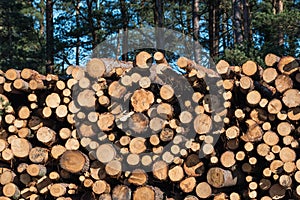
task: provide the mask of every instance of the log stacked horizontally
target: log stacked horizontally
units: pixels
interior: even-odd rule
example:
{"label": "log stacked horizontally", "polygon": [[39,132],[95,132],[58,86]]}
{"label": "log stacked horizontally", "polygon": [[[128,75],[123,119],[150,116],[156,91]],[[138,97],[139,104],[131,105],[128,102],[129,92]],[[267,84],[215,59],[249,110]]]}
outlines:
{"label": "log stacked horizontally", "polygon": [[177,65],[184,73],[175,72],[161,52],[157,52],[153,55],[143,51],[136,55],[135,62],[123,62],[105,58],[92,58],[85,68],[70,65],[66,70],[67,77],[62,78],[54,74],[43,75],[31,69],[0,71],[0,199],[88,199],[111,200],[132,199],[136,200],[177,199],[191,200],[204,199],[265,199],[300,199],[300,160],[299,156],[300,116],[300,61],[290,56],[281,57],[269,53],[265,58],[267,68],[263,68],[253,61],[247,61],[241,66],[232,66],[224,60],[218,62],[215,71],[203,67],[184,57],[177,59]]}

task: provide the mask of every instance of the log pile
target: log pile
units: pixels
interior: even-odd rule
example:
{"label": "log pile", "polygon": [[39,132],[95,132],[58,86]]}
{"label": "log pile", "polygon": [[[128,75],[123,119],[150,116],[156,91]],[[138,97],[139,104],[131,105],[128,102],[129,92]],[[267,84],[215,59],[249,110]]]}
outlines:
{"label": "log pile", "polygon": [[83,200],[88,199],[111,200],[132,199],[136,200],[177,199],[191,200],[204,199],[300,199],[300,160],[299,156],[300,116],[300,61],[290,56],[280,58],[272,53],[265,56],[265,63],[268,67],[264,69],[252,61],[248,61],[241,66],[232,66],[224,60],[217,62],[216,71],[207,69],[184,57],[177,59],[177,65],[184,73],[175,72],[160,51],[152,55],[143,51],[136,55],[135,62],[123,62],[110,59],[91,59],[85,68],[77,66],[70,66],[66,69],[67,79],[52,74],[42,75],[31,69],[0,71],[0,199],[74,199]]}

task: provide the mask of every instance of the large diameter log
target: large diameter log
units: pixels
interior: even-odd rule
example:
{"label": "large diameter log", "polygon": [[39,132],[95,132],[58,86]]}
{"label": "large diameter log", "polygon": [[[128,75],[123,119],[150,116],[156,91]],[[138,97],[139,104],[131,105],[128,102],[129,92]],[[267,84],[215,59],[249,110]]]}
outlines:
{"label": "large diameter log", "polygon": [[196,181],[195,177],[189,177],[185,179],[180,182],[180,188],[183,192],[188,193],[192,192],[196,186]]}
{"label": "large diameter log", "polygon": [[291,108],[296,107],[300,105],[300,94],[299,90],[295,89],[289,89],[285,92],[284,92],[282,100],[285,105],[289,108]]}
{"label": "large diameter log", "polygon": [[86,70],[89,76],[91,76],[93,78],[98,78],[102,77],[106,70],[106,69],[105,65],[101,59],[96,58],[92,58],[87,64],[86,66]]}
{"label": "large diameter log", "polygon": [[135,64],[140,68],[149,68],[150,65],[151,67],[152,59],[151,61],[152,56],[147,52],[143,51],[139,53],[138,53],[135,59]]}
{"label": "large diameter log", "polygon": [[232,172],[228,170],[226,170],[216,167],[212,168],[210,168],[207,173],[207,180],[209,184],[216,188],[221,188],[231,186],[233,186],[237,184],[237,177],[233,177]]}
{"label": "large diameter log", "polygon": [[112,146],[114,145],[108,144],[103,144],[98,147],[96,152],[96,156],[99,161],[103,163],[107,163],[111,161],[115,158],[116,154],[116,151],[114,147]]}
{"label": "large diameter log", "polygon": [[142,112],[148,110],[150,107],[154,102],[154,96],[152,92],[151,91],[147,91],[143,89],[139,89],[141,90],[136,90],[133,94],[131,98],[131,103],[134,109],[134,111],[138,112]]}
{"label": "large diameter log", "polygon": [[30,151],[32,147],[31,143],[27,140],[23,138],[15,138],[17,139],[13,139],[11,143],[11,150],[14,156],[21,158],[24,158],[28,156]]}
{"label": "large diameter log", "polygon": [[38,129],[37,134],[37,139],[41,142],[49,146],[50,146],[55,142],[56,136],[56,132],[50,128],[46,127],[42,127]]}
{"label": "large diameter log", "polygon": [[212,125],[212,119],[207,115],[203,113],[204,114],[200,114],[195,118],[194,123],[194,129],[196,132],[196,133],[200,134],[204,134],[208,133],[211,129]]}
{"label": "large diameter log", "polygon": [[18,186],[13,183],[9,183],[5,185],[4,184],[3,190],[3,194],[7,197],[9,197],[13,199],[19,199],[20,195],[20,191],[18,187]]}
{"label": "large diameter log", "polygon": [[204,199],[209,198],[212,194],[212,189],[208,183],[204,182],[200,182],[197,186],[196,188],[196,192],[197,196]]}
{"label": "large diameter log", "polygon": [[88,170],[89,166],[89,160],[87,156],[81,152],[76,150],[69,150],[65,152],[64,152],[61,157],[60,160],[60,166],[65,170],[72,173],[77,173],[81,171],[84,172]]}
{"label": "large diameter log", "polygon": [[150,187],[148,186],[145,186],[137,188],[133,195],[133,200],[146,200],[144,199],[150,200],[154,200],[155,198],[155,193],[153,189]]}

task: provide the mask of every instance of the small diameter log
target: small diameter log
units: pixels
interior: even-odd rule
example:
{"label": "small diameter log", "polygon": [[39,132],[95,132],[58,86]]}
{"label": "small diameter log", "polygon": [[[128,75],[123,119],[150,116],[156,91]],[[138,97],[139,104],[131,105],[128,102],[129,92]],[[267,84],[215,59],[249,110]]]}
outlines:
{"label": "small diameter log", "polygon": [[109,193],[111,188],[110,187],[108,183],[106,181],[102,180],[97,180],[99,181],[95,181],[93,184],[92,189],[95,194]]}
{"label": "small diameter log", "polygon": [[153,189],[151,187],[147,186],[145,186],[137,188],[133,194],[133,200],[146,200],[144,199],[151,200],[155,200],[155,193]]}
{"label": "small diameter log", "polygon": [[106,112],[108,113],[103,113],[99,115],[99,118],[97,122],[98,127],[103,131],[109,131],[113,129],[114,122],[115,118],[113,114]]}
{"label": "small diameter log", "polygon": [[66,194],[67,192],[67,184],[61,183],[56,183],[50,186],[50,194],[54,197],[60,197]]}
{"label": "small diameter log", "polygon": [[116,154],[116,151],[114,147],[110,144],[103,144],[99,146],[96,152],[96,156],[99,161],[103,163],[107,163],[111,161],[115,158]]}
{"label": "small diameter log", "polygon": [[115,200],[120,200],[131,199],[132,193],[131,195],[131,190],[128,186],[122,185],[117,185],[112,191],[112,198]]}
{"label": "small diameter log", "polygon": [[168,176],[168,166],[166,162],[162,161],[158,161],[154,163],[152,168],[152,172],[154,177],[159,180],[166,180]]}
{"label": "small diameter log", "polygon": [[65,170],[72,173],[84,172],[88,170],[89,166],[89,160],[87,156],[81,152],[77,150],[67,150],[69,151],[65,151],[60,158],[60,166]]}
{"label": "small diameter log", "polygon": [[160,89],[160,97],[165,100],[168,101],[170,101],[174,96],[174,91],[171,85],[163,85]]}
{"label": "small diameter log", "polygon": [[180,182],[180,186],[179,184],[181,190],[186,193],[189,193],[193,191],[196,186],[196,181],[195,177],[190,177],[186,178]]}
{"label": "small diameter log", "polygon": [[246,133],[246,134],[241,136],[241,139],[247,142],[252,142],[261,140],[263,135],[263,132],[259,125],[253,120],[248,119],[247,121],[246,119],[246,123],[248,127],[248,129]]}
{"label": "small diameter log", "polygon": [[216,68],[217,72],[221,75],[228,75],[229,71],[229,68],[230,66],[228,62],[224,60],[221,60],[217,63]]}
{"label": "small diameter log", "polygon": [[252,106],[256,106],[260,101],[261,99],[261,95],[258,91],[254,90],[250,92],[249,92],[246,97],[248,104]]}
{"label": "small diameter log", "polygon": [[265,69],[262,76],[263,79],[266,83],[270,83],[274,81],[278,75],[277,71],[275,70],[277,69],[272,68],[269,68]]}
{"label": "small diameter log", "polygon": [[280,150],[279,155],[280,159],[284,162],[294,162],[296,159],[296,154],[294,150],[288,147],[284,147]]}
{"label": "small diameter log", "polygon": [[277,126],[277,130],[278,134],[282,136],[286,136],[290,135],[290,134],[294,129],[293,125],[292,125],[288,122],[284,121],[286,122],[280,122]]}
{"label": "small diameter log", "polygon": [[294,57],[290,56],[284,56],[286,57],[282,57],[279,62],[277,66],[277,67],[280,72],[284,74],[289,75],[297,71],[298,71],[299,67],[299,63]]}
{"label": "small diameter log", "polygon": [[232,172],[228,170],[226,170],[216,167],[209,169],[207,175],[207,180],[209,184],[216,188],[220,188],[229,186],[233,186],[237,184],[237,177],[233,177]]}
{"label": "small diameter log", "polygon": [[163,53],[161,52],[155,52],[154,56],[153,56],[157,64],[168,64],[166,59]]}
{"label": "small diameter log", "polygon": [[47,145],[48,146],[50,146],[55,142],[56,138],[56,132],[53,130],[47,127],[42,127],[38,129],[37,134],[37,139],[41,142]]}
{"label": "small diameter log", "polygon": [[148,177],[145,171],[140,169],[137,169],[133,170],[129,177],[128,182],[135,185],[141,186],[145,184],[147,182],[148,178]]}
{"label": "small diameter log", "polygon": [[13,183],[15,181],[16,175],[13,171],[10,170],[6,170],[8,171],[3,171],[5,172],[1,173],[0,179],[0,183],[1,185],[5,185],[9,183]]}
{"label": "small diameter log", "polygon": [[18,114],[19,118],[22,119],[28,119],[30,116],[30,111],[28,107],[27,106],[23,106],[19,109]]}
{"label": "small diameter log", "polygon": [[177,182],[183,179],[184,177],[184,172],[182,167],[180,166],[176,166],[171,169],[169,169],[168,174],[169,177],[172,182]]}
{"label": "small diameter log", "polygon": [[236,162],[235,158],[235,154],[231,151],[228,151],[224,152],[221,156],[220,161],[223,166],[227,168],[232,167]]}
{"label": "small diameter log", "polygon": [[267,108],[269,113],[272,114],[276,114],[280,112],[282,108],[282,104],[280,100],[278,99],[272,99],[269,103]]}
{"label": "small diameter log", "polygon": [[129,148],[130,152],[134,154],[139,154],[145,151],[146,150],[146,146],[145,143],[146,139],[141,137],[137,137],[135,138],[130,141]]}
{"label": "small diameter log", "polygon": [[212,189],[208,183],[204,182],[200,182],[196,187],[196,192],[197,196],[204,199],[209,198],[212,194]]}
{"label": "small diameter log", "polygon": [[2,190],[4,195],[7,197],[14,199],[19,199],[20,195],[20,191],[18,187],[18,186],[13,183],[9,183],[5,185],[4,186]]}
{"label": "small diameter log", "polygon": [[46,163],[48,160],[48,154],[49,150],[45,148],[37,147],[35,147],[31,149],[29,154],[29,158],[31,162],[36,163]]}
{"label": "small diameter log", "polygon": [[64,146],[60,145],[56,145],[52,147],[51,151],[51,155],[54,159],[58,159],[58,157],[60,157],[66,150],[66,148]]}
{"label": "small diameter log", "polygon": [[117,177],[115,178],[119,177],[122,171],[122,163],[120,161],[116,160],[111,160],[113,161],[108,162],[105,167],[105,172],[112,177]]}
{"label": "small diameter log", "polygon": [[48,107],[52,108],[56,108],[60,105],[61,99],[59,95],[60,94],[54,93],[50,93],[52,94],[49,94],[46,98],[45,102]]}
{"label": "small diameter log", "polygon": [[248,76],[250,76],[254,75],[257,71],[258,70],[257,65],[255,62],[251,61],[248,61],[242,65],[242,73]]}
{"label": "small diameter log", "polygon": [[246,76],[242,76],[239,82],[240,87],[242,90],[242,92],[245,92],[251,89],[253,89],[254,85],[253,81],[250,77]]}
{"label": "small diameter log", "polygon": [[277,55],[270,53],[268,53],[265,57],[264,62],[265,60],[265,64],[269,67],[272,67],[280,61],[280,57],[277,56]]}
{"label": "small diameter log", "polygon": [[185,163],[184,161],[184,166],[183,166],[185,173],[189,176],[195,177],[200,176],[203,174],[204,170],[204,166],[203,162],[201,162],[198,155],[194,154],[190,154],[186,159]]}
{"label": "small diameter log", "polygon": [[28,91],[27,90],[29,89],[29,85],[28,82],[27,82],[22,79],[16,79],[15,81],[14,79],[13,86],[14,88],[18,90]]}
{"label": "small diameter log", "polygon": [[146,131],[149,123],[149,120],[147,116],[142,113],[134,113],[134,114],[130,116],[128,120],[128,124],[129,128],[135,132],[136,133],[140,134]]}
{"label": "small diameter log", "polygon": [[263,136],[263,139],[266,144],[270,146],[276,145],[279,141],[279,138],[275,132],[271,131],[267,131]]}
{"label": "small diameter log", "polygon": [[140,68],[149,68],[151,66],[152,60],[151,58],[153,57],[147,52],[143,51],[139,53],[138,53],[135,59],[135,63],[137,67],[138,66]]}
{"label": "small diameter log", "polygon": [[166,103],[160,103],[157,107],[157,112],[160,116],[161,117],[164,119],[168,119],[172,118],[173,114],[173,108],[170,104]]}
{"label": "small diameter log", "polygon": [[41,177],[45,175],[46,175],[47,171],[46,167],[42,165],[33,164],[29,164],[31,165],[28,165],[27,169],[26,169],[28,174],[34,177],[38,176]]}

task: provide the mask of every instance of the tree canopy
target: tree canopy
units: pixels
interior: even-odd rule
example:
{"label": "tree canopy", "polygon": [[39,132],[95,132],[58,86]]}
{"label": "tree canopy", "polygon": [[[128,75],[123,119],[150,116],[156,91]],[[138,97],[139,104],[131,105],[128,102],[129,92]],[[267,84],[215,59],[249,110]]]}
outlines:
{"label": "tree canopy", "polygon": [[[214,61],[224,58],[230,61],[232,65],[239,65],[249,59],[253,59],[263,66],[263,57],[268,53],[274,53],[280,56],[287,55],[299,57],[300,51],[300,0],[206,0],[202,1],[196,0],[191,1],[181,0],[176,1],[154,0],[139,0],[135,1],[123,0],[1,0],[0,5],[0,68],[5,69],[13,67],[18,69],[25,68],[32,68],[45,73],[47,67],[52,66],[55,73],[62,73],[67,65],[82,65],[87,57],[98,44],[121,32],[116,45],[119,49],[117,59],[128,60],[133,59],[136,52],[123,53],[128,51],[128,35],[126,34],[129,30],[142,28],[146,26],[161,27],[174,30],[194,38],[195,44],[199,43]],[[193,56],[197,62],[201,62],[200,56],[201,52],[194,44]],[[162,37],[163,32],[157,29],[155,36],[159,44],[163,44]],[[169,56],[169,59],[174,59],[174,56]]]}

